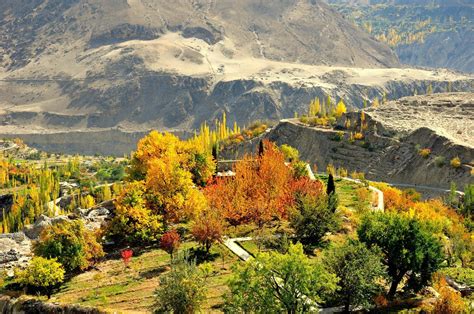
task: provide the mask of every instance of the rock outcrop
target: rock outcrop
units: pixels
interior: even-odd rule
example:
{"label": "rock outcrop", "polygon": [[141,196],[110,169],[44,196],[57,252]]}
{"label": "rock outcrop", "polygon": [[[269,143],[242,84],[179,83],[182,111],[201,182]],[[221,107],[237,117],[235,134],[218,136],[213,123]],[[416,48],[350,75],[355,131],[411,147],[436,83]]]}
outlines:
{"label": "rock outcrop", "polygon": [[0,313],[7,314],[12,314],[23,313],[27,314],[46,313],[76,314],[101,314],[106,312],[91,307],[87,307],[75,305],[66,305],[47,303],[35,299],[29,298],[19,298],[17,299],[6,296],[0,296]]}
{"label": "rock outcrop", "polygon": [[[352,120],[352,126],[358,125],[357,129],[341,130],[314,128],[303,125],[294,119],[280,122],[277,126],[260,138],[231,147],[224,148],[221,159],[237,159],[246,153],[256,153],[261,138],[266,138],[280,145],[287,144],[299,149],[302,159],[314,164],[324,171],[328,164],[346,168],[350,171],[363,171],[370,180],[449,189],[451,182],[455,182],[459,188],[472,182],[472,170],[474,166],[474,151],[471,141],[464,137],[474,130],[474,94],[445,94],[402,99],[396,102],[390,102],[378,108],[366,110],[367,129],[364,133],[364,140],[349,142],[350,133],[358,132],[360,127],[360,113],[355,112],[349,113],[340,120],[340,125],[344,125],[345,120]],[[450,161],[457,157],[462,163],[459,168],[451,166]],[[420,156],[419,149],[429,149],[430,153],[427,157]],[[383,114],[388,110],[394,110],[404,114]],[[460,126],[468,133],[458,132],[456,125]],[[428,109],[431,105],[433,110]]]}
{"label": "rock outcrop", "polygon": [[13,269],[17,266],[24,266],[32,258],[32,245],[33,241],[37,240],[44,229],[50,226],[66,221],[70,221],[76,219],[82,219],[86,228],[93,231],[103,227],[106,222],[112,217],[114,210],[114,205],[112,201],[102,203],[98,206],[88,209],[77,209],[77,214],[59,216],[51,218],[43,215],[38,218],[34,224],[27,226],[20,232],[8,234],[0,234],[0,271],[5,270],[9,276],[13,276]]}

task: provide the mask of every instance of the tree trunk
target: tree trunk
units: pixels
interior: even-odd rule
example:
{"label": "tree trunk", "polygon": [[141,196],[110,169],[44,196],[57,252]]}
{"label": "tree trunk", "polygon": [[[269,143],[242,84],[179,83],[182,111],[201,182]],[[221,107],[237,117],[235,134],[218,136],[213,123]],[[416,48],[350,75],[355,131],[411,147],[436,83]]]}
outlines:
{"label": "tree trunk", "polygon": [[397,290],[397,288],[400,282],[403,277],[404,274],[402,274],[393,279],[388,295],[389,299],[393,299]]}
{"label": "tree trunk", "polygon": [[344,308],[344,312],[346,313],[350,313],[350,305],[351,301],[349,296],[345,301]]}

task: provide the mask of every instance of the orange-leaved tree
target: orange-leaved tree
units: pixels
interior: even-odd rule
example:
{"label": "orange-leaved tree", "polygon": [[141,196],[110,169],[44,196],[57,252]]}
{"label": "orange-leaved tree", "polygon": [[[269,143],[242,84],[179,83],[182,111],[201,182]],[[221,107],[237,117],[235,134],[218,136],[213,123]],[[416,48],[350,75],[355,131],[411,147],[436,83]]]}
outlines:
{"label": "orange-leaved tree", "polygon": [[268,141],[263,141],[263,152],[258,157],[246,156],[235,165],[235,177],[231,178],[218,179],[204,190],[211,208],[216,210],[222,214],[223,218],[232,225],[237,225],[250,222],[257,224],[260,228],[273,219],[279,219],[287,216],[287,210],[291,202],[291,198],[287,197],[290,190],[290,184],[293,180],[292,169],[285,164],[285,158],[283,153],[272,143]]}
{"label": "orange-leaved tree", "polygon": [[193,236],[205,249],[206,253],[208,253],[213,243],[220,241],[222,239],[223,231],[223,223],[222,218],[219,213],[209,210],[205,210],[197,217],[192,228],[192,232]]}

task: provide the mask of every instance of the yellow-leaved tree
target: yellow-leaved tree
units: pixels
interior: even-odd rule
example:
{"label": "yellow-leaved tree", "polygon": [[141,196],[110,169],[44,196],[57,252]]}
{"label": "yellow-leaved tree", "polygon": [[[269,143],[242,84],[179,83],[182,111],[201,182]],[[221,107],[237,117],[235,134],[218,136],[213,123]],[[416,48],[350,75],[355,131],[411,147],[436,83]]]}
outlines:
{"label": "yellow-leaved tree", "polygon": [[347,109],[342,99],[338,102],[338,103],[336,107],[336,117],[339,118],[345,113],[347,112]]}

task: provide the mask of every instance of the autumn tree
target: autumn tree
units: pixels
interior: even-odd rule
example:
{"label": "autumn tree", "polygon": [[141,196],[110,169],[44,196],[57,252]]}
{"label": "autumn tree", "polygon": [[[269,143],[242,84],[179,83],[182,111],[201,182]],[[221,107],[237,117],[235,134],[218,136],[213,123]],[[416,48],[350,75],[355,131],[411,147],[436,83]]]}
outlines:
{"label": "autumn tree", "polygon": [[205,151],[196,141],[181,141],[172,134],[153,131],[139,142],[137,149],[132,158],[129,176],[130,180],[143,180],[146,188],[145,193],[148,207],[154,215],[162,215],[165,223],[176,222],[193,217],[206,207],[206,200],[194,184],[204,185],[212,176],[215,170],[215,164],[210,152]]}
{"label": "autumn tree", "polygon": [[142,180],[146,179],[149,170],[150,164],[157,160],[165,160],[173,162],[173,166],[177,166],[183,170],[191,173],[191,178],[196,184],[201,185],[207,182],[213,175],[215,168],[215,162],[210,151],[208,151],[199,144],[197,140],[181,141],[175,136],[169,133],[160,133],[156,131],[152,131],[151,133],[139,141],[136,152],[132,155],[131,166],[129,170],[129,178],[132,180]]}
{"label": "autumn tree", "polygon": [[179,155],[172,151],[160,158],[154,159],[148,162],[148,170],[145,182],[148,194],[148,204],[154,213],[163,216],[166,221],[174,222],[178,222],[183,219],[192,217],[202,211],[206,206],[206,200],[200,191],[193,186],[192,173],[179,166]]}
{"label": "autumn tree", "polygon": [[193,224],[192,231],[193,236],[205,249],[208,254],[212,244],[222,239],[223,229],[223,223],[221,218],[218,213],[208,210],[206,210],[200,214]]}
{"label": "autumn tree", "polygon": [[212,184],[207,187],[204,192],[211,208],[221,213],[224,219],[233,225],[238,225],[244,223],[252,222],[261,227],[273,219],[287,216],[287,195],[290,183],[292,179],[292,172],[290,168],[285,165],[285,157],[272,142],[264,141],[265,148],[263,155],[257,157],[256,159],[250,156],[246,156],[235,165],[236,177],[230,178],[218,179]]}
{"label": "autumn tree", "polygon": [[83,221],[77,220],[75,221],[64,221],[45,228],[41,233],[38,241],[33,244],[33,250],[36,255],[51,259],[55,259],[64,266],[66,271],[84,270],[91,266],[100,258],[104,256],[101,244],[97,242],[96,234],[84,228]]}
{"label": "autumn tree", "polygon": [[336,118],[340,118],[343,114],[347,112],[347,109],[342,99],[338,102],[335,112]]}
{"label": "autumn tree", "polygon": [[395,213],[373,213],[363,217],[362,221],[357,232],[360,240],[370,248],[376,246],[380,248],[384,256],[384,263],[387,267],[388,274],[391,279],[391,285],[388,295],[393,298],[400,283],[405,276],[408,276],[407,287],[417,291],[428,283],[432,275],[439,267],[444,258],[442,251],[442,246],[438,239],[432,234],[428,224],[423,222],[418,219]]}
{"label": "autumn tree", "polygon": [[154,213],[148,207],[146,201],[147,196],[145,186],[143,182],[138,181],[128,184],[117,198],[115,202],[115,215],[106,230],[106,234],[118,242],[124,242],[129,244],[136,243],[150,242],[158,240],[163,231],[163,216]]}
{"label": "autumn tree", "polygon": [[24,287],[33,289],[47,295],[49,300],[51,296],[53,289],[59,286],[64,280],[65,271],[62,265],[54,259],[48,259],[41,257],[35,257],[30,260],[28,266],[24,269],[15,269],[15,282]]}
{"label": "autumn tree", "polygon": [[178,232],[174,229],[163,234],[160,240],[160,248],[167,252],[169,254],[170,254],[171,259],[173,259],[173,255],[178,249],[181,243],[181,240]]}
{"label": "autumn tree", "polygon": [[304,254],[302,244],[291,245],[287,254],[273,252],[259,254],[255,260],[251,260],[236,269],[234,277],[229,281],[230,292],[226,296],[225,311],[235,313],[305,313],[318,304],[322,304],[326,296],[336,290],[337,277],[327,272],[321,264],[313,262]]}

